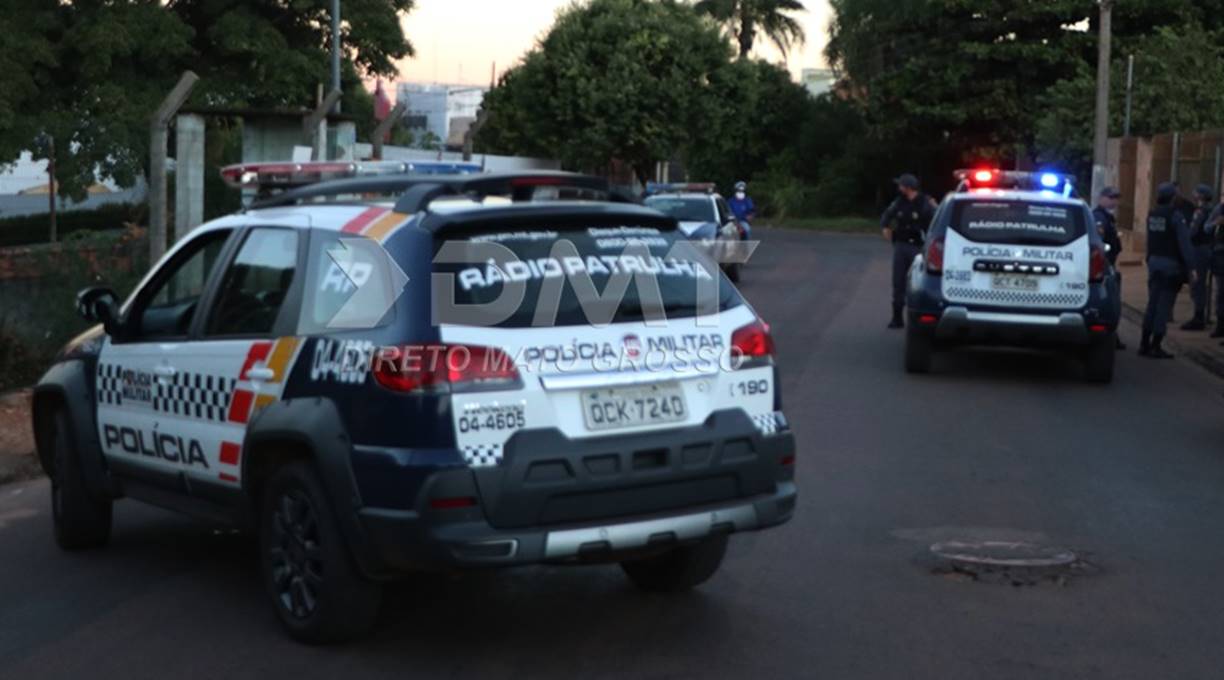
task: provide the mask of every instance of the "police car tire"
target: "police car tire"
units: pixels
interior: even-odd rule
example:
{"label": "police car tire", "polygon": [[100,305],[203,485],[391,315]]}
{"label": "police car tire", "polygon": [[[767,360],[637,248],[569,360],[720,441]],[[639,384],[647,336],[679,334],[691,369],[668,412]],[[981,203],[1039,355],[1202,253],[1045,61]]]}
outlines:
{"label": "police car tire", "polygon": [[[312,465],[306,462],[293,462],[275,471],[265,487],[260,520],[260,547],[261,569],[266,588],[279,618],[293,639],[310,644],[327,644],[354,640],[369,632],[376,622],[382,598],[382,586],[361,576],[348,550],[327,495]],[[319,561],[318,580],[314,582],[314,608],[297,615],[286,604],[274,571],[279,537],[286,535],[277,531],[278,515],[286,498],[303,504],[312,515],[313,528],[304,531],[312,534],[317,552],[311,559]]]}
{"label": "police car tire", "polygon": [[925,374],[930,372],[932,367],[934,350],[934,340],[930,335],[918,331],[913,324],[909,324],[906,331],[905,348],[905,368],[908,373],[915,374]]}
{"label": "police car tire", "polygon": [[725,266],[724,270],[729,280],[734,283],[740,283],[740,264],[738,263],[726,265]]}
{"label": "police car tire", "polygon": [[108,500],[97,500],[90,493],[85,483],[78,452],[75,448],[66,414],[62,411],[55,414],[53,447],[52,510],[55,538],[61,549],[72,551],[99,548],[107,544],[111,536],[112,522],[112,502]]}
{"label": "police car tire", "polygon": [[1087,348],[1084,358],[1085,375],[1088,381],[1101,384],[1110,384],[1113,379],[1116,350],[1116,341],[1113,333],[1108,338],[1098,341]]}
{"label": "police car tire", "polygon": [[631,581],[642,590],[658,592],[675,592],[691,589],[709,580],[718,571],[726,552],[728,536],[722,535],[705,539],[692,545],[676,547],[661,555],[653,557],[622,562],[621,566]]}

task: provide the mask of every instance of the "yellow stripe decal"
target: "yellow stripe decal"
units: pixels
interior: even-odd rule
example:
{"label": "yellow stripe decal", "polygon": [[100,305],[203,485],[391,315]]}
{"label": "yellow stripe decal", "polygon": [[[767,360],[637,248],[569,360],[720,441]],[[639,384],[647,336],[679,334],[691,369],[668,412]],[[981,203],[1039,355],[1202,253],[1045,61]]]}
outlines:
{"label": "yellow stripe decal", "polygon": [[390,212],[377,220],[367,229],[362,234],[376,241],[381,241],[391,232],[400,225],[410,216],[395,212]]}
{"label": "yellow stripe decal", "polygon": [[284,337],[278,339],[265,365],[275,373],[272,382],[281,383],[285,377],[285,373],[289,367],[289,363],[301,340],[296,337]]}

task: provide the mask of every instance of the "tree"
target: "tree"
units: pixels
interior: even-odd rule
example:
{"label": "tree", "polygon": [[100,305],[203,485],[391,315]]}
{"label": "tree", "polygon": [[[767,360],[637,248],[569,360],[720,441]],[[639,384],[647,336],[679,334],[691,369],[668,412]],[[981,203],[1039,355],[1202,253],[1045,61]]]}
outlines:
{"label": "tree", "polygon": [[[765,171],[770,161],[784,150],[796,146],[805,128],[805,122],[815,114],[815,103],[804,88],[792,81],[789,73],[779,66],[756,60],[737,60],[714,72],[711,78],[712,101],[699,128],[702,132],[682,154],[691,176],[729,188],[737,180],[752,178]],[[783,164],[788,174],[796,174],[796,163]]]}
{"label": "tree", "polygon": [[490,118],[478,135],[478,142],[485,151],[557,157],[568,167],[602,171],[618,160],[629,164],[641,179],[649,178],[654,161],[675,157],[697,136],[708,107],[722,105],[728,93],[715,90],[716,73],[728,63],[731,53],[717,30],[688,7],[669,0],[593,0],[587,5],[575,5],[560,13],[552,29],[518,65],[504,73],[497,86],[484,100]]}
{"label": "tree", "polygon": [[[1121,40],[1112,66],[1112,83],[1125,83],[1126,54],[1135,54],[1135,86],[1133,96],[1132,135],[1149,136],[1165,132],[1202,130],[1224,126],[1224,31],[1210,31],[1195,21],[1175,27],[1165,26],[1148,35]],[[1095,72],[1085,64],[1072,77],[1054,84],[1045,95],[1041,108],[1043,113],[1037,122],[1037,149],[1042,160],[1058,163],[1082,173],[1090,167],[1092,154],[1092,118],[1083,113],[1092,109],[1095,94]],[[1110,134],[1121,135],[1124,127],[1125,87],[1115,86],[1112,90]]]}
{"label": "tree", "polygon": [[897,148],[899,158],[920,147],[938,146],[943,158],[936,170],[942,177],[952,166],[985,158],[1006,162],[1032,150],[1042,94],[1053,84],[1076,72],[1092,52],[1096,38],[1077,28],[1096,11],[1092,0],[1051,0],[1039,3],[1017,0],[895,2],[891,0],[831,0],[835,14],[826,55],[860,105],[868,124],[868,133],[880,144]]}
{"label": "tree", "polygon": [[758,33],[762,34],[785,55],[793,46],[801,46],[807,38],[801,24],[787,13],[806,11],[804,5],[797,0],[699,0],[695,6],[698,11],[711,17],[726,27],[737,43],[740,57],[747,58],[753,49]]}
{"label": "tree", "polygon": [[[36,158],[46,158],[53,139],[56,152],[56,177],[63,192],[78,199],[100,176],[129,186],[145,168],[150,115],[184,69],[194,69],[202,78],[191,103],[214,107],[304,108],[313,102],[316,85],[329,82],[329,0],[222,0],[76,0],[68,4],[57,0],[0,0],[0,13],[21,19],[21,27],[5,31],[0,46],[0,164],[13,161],[22,150],[32,150]],[[345,0],[343,26],[345,107],[354,111],[372,110],[361,82],[363,76],[396,74],[395,61],[412,54],[412,45],[405,39],[398,19],[413,7],[415,0]]]}

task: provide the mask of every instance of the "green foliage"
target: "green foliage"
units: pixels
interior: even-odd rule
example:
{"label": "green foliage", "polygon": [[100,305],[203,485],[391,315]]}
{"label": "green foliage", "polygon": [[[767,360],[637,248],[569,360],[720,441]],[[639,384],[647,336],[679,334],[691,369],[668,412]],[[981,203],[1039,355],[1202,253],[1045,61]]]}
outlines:
{"label": "green foliage", "polygon": [[[76,210],[57,214],[57,227],[62,238],[78,233],[121,230],[127,224],[136,224],[141,222],[146,214],[146,206],[119,203],[117,204],[106,204],[91,210]],[[39,214],[0,219],[0,247],[20,246],[45,242],[49,229],[48,214]]]}
{"label": "green foliage", "polygon": [[657,159],[670,158],[681,152],[692,139],[710,107],[721,105],[726,95],[713,86],[717,72],[727,64],[730,52],[715,26],[698,16],[690,7],[668,0],[594,0],[586,5],[576,5],[560,13],[552,29],[519,65],[503,74],[499,86],[484,100],[491,117],[478,135],[482,150],[558,157],[568,167],[590,170],[606,169],[615,159],[628,163],[644,178]]}
{"label": "green foliage", "polygon": [[[317,84],[329,82],[330,8],[329,0],[250,0],[246,1],[180,0],[168,3],[151,0],[79,0],[69,3],[52,0],[0,0],[1,33],[0,50],[0,164],[15,160],[19,151],[31,149],[39,160],[55,153],[57,177],[61,192],[79,200],[98,175],[129,186],[143,170],[148,153],[148,128],[151,114],[184,69],[193,69],[201,78],[189,103],[215,107],[303,107],[313,101]],[[343,107],[352,112],[373,112],[360,78],[398,73],[394,61],[412,55],[412,47],[403,34],[399,19],[414,6],[414,0],[344,0],[342,39],[345,57]]]}
{"label": "green foliage", "polygon": [[[753,60],[739,60],[726,64],[712,74],[710,80],[714,99],[702,109],[702,119],[695,129],[701,133],[691,135],[682,153],[690,175],[703,181],[713,181],[728,189],[736,180],[753,178],[765,171],[767,166],[778,154],[795,146],[816,107],[806,90],[792,81],[789,74],[779,66]],[[799,163],[797,154],[792,151],[786,158],[786,174],[794,174]]]}
{"label": "green foliage", "polygon": [[694,5],[698,11],[711,17],[720,24],[725,26],[737,45],[740,58],[748,58],[759,32],[785,55],[792,47],[804,45],[806,38],[802,25],[787,13],[806,11],[804,5],[797,0],[700,0]]}
{"label": "green foliage", "polygon": [[75,313],[75,295],[80,289],[93,285],[109,285],[123,298],[133,289],[147,268],[148,242],[129,233],[118,231],[92,234],[60,245],[37,247],[24,263],[34,279],[0,279],[0,391],[32,384],[50,363],[54,355],[66,342],[86,328],[88,324]]}
{"label": "green foliage", "polygon": [[[1110,134],[1118,137],[1124,132],[1126,54],[1135,54],[1135,70],[1131,135],[1148,136],[1167,132],[1202,130],[1224,126],[1224,30],[1209,31],[1195,22],[1175,27],[1161,27],[1151,34],[1122,40],[1113,60],[1111,77]],[[1037,146],[1044,160],[1060,163],[1083,174],[1091,167],[1093,117],[1083,113],[1094,110],[1095,71],[1084,64],[1074,76],[1053,85],[1046,94],[1042,105],[1043,114],[1037,124]]]}

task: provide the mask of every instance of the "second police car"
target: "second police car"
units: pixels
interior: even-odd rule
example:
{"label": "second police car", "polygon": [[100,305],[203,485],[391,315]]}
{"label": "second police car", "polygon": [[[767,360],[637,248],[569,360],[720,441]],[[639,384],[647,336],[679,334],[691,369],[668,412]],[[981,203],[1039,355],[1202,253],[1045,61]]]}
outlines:
{"label": "second police car", "polygon": [[1068,352],[1083,362],[1086,378],[1099,383],[1112,381],[1116,335],[1121,309],[1117,279],[1110,267],[1105,248],[1088,205],[1073,194],[1071,179],[1056,173],[1028,173],[978,169],[958,172],[959,189],[944,199],[927,234],[924,251],[911,268],[907,299],[906,370],[920,374],[931,370],[934,352],[965,345],[998,345],[1054,349]]}
{"label": "second police car", "polygon": [[[258,532],[263,580],[279,618],[293,636],[309,643],[352,638],[373,625],[383,582],[415,570],[549,563],[615,562],[637,586],[654,590],[688,589],[710,579],[721,563],[729,535],[785,523],[795,508],[795,441],[782,412],[769,329],[711,261],[678,236],[674,219],[636,205],[615,201],[600,179],[559,173],[510,175],[360,177],[322,182],[266,197],[248,210],[204,224],[177,243],[124,303],[106,288],[84,290],[78,300],[83,315],[102,324],[68,345],[34,390],[34,423],[40,460],[51,479],[55,536],[64,549],[98,548],[110,539],[112,502],[130,497]],[[227,172],[236,182],[259,184],[259,165]],[[538,192],[600,200],[531,201]]]}
{"label": "second police car", "polygon": [[746,230],[739,222],[724,197],[717,193],[713,183],[648,183],[646,190],[648,195],[644,201],[647,206],[674,217],[678,222],[680,230],[691,240],[703,244],[719,262],[730,280],[739,283],[745,252],[739,245],[747,236]]}

